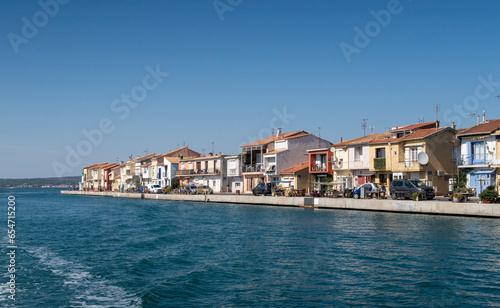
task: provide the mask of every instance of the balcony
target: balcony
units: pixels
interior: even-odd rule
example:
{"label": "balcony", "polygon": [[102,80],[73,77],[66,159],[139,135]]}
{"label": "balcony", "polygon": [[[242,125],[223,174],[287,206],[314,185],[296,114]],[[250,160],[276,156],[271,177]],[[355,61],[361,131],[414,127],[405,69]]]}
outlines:
{"label": "balcony", "polygon": [[262,163],[260,163],[258,164],[244,165],[242,169],[243,172],[246,173],[250,173],[254,172],[263,173],[264,171],[264,167]]}
{"label": "balcony", "polygon": [[194,172],[194,174],[219,174],[220,172],[220,170],[218,169],[195,169]]}
{"label": "balcony", "polygon": [[176,172],[176,176],[180,176],[193,175],[195,174],[195,171],[193,170],[177,170]]}
{"label": "balcony", "polygon": [[384,158],[374,158],[374,169],[377,170],[385,170],[386,168],[386,159]]}
{"label": "balcony", "polygon": [[500,160],[495,159],[495,155],[493,154],[488,153],[486,154],[466,154],[459,156],[458,163],[459,167],[462,166],[471,166],[484,165],[482,166],[489,165],[498,165],[500,162]]}
{"label": "balcony", "polygon": [[266,169],[266,173],[268,174],[272,174],[271,175],[276,173],[276,165],[271,165]]}
{"label": "balcony", "polygon": [[395,172],[416,172],[425,171],[425,165],[421,165],[416,159],[406,159],[408,160],[399,161],[397,167],[394,171]]}
{"label": "balcony", "polygon": [[344,164],[342,160],[341,161],[335,162],[333,164],[333,168],[334,170],[338,170],[345,169],[347,167],[346,164]]}
{"label": "balcony", "polygon": [[327,168],[326,164],[320,164],[322,165],[317,164],[311,167],[311,173],[326,173],[328,171]]}

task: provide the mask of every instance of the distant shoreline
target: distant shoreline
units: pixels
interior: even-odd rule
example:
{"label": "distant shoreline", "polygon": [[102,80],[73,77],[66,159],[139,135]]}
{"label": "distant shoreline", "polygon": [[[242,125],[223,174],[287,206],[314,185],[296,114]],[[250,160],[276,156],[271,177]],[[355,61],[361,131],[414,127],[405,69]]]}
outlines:
{"label": "distant shoreline", "polygon": [[79,183],[81,180],[81,176],[72,176],[70,177],[64,177],[56,178],[58,177],[44,178],[33,178],[11,179],[0,179],[0,188],[72,188],[73,186],[78,187]]}

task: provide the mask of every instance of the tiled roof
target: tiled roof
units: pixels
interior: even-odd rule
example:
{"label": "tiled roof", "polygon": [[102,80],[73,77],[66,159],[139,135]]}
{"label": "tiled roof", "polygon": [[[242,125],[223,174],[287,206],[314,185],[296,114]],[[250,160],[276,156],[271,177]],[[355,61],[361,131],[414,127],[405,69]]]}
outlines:
{"label": "tiled roof", "polygon": [[288,173],[293,173],[309,168],[309,162],[305,162],[305,163],[298,165],[282,171],[280,173],[284,174],[285,173],[290,174]]}
{"label": "tiled roof", "polygon": [[149,153],[151,154],[148,154],[138,157],[134,159],[136,162],[145,161],[143,160],[151,159],[158,154],[153,153]]}
{"label": "tiled roof", "polygon": [[190,161],[188,160],[195,161],[200,161],[214,159],[220,158],[222,156],[219,154],[217,155],[208,156],[194,157],[186,157],[179,160],[182,161]]}
{"label": "tiled roof", "polygon": [[100,163],[87,166],[82,169],[92,169],[98,167],[98,166],[108,164],[107,162],[103,163]]}
{"label": "tiled roof", "polygon": [[417,123],[419,124],[406,125],[402,126],[392,127],[391,131],[393,131],[412,130],[423,128],[427,128],[436,127],[436,122],[434,121],[435,122]]}
{"label": "tiled roof", "polygon": [[187,157],[197,157],[201,156],[201,154],[195,151],[188,148],[188,146],[185,146],[168,152],[163,154],[163,156],[174,157],[175,157],[179,155],[183,155]]}
{"label": "tiled roof", "polygon": [[241,146],[241,148],[246,147],[264,145],[280,140],[289,139],[292,137],[301,137],[309,135],[310,134],[304,131],[295,131],[293,132],[283,133],[278,136],[274,135],[256,141],[245,145]]}
{"label": "tiled roof", "polygon": [[476,135],[481,134],[488,134],[492,133],[497,130],[500,129],[500,119],[495,119],[493,120],[489,120],[484,123],[467,128],[458,134],[458,136]]}
{"label": "tiled roof", "polygon": [[171,163],[179,163],[179,158],[177,157],[165,157],[165,159]]}
{"label": "tiled roof", "polygon": [[386,138],[386,137],[390,136],[390,132],[385,132],[383,133],[378,133],[372,134],[362,137],[347,141],[345,141],[332,145],[335,147],[339,147],[351,145],[366,144],[367,144],[374,140]]}
{"label": "tiled roof", "polygon": [[419,129],[414,131],[411,133],[403,137],[397,138],[390,138],[392,137],[378,139],[371,141],[370,144],[386,143],[391,142],[399,142],[403,141],[419,139],[423,139],[431,136],[437,133],[439,133],[445,130],[451,130],[451,128],[449,127],[439,127],[438,129],[434,128]]}

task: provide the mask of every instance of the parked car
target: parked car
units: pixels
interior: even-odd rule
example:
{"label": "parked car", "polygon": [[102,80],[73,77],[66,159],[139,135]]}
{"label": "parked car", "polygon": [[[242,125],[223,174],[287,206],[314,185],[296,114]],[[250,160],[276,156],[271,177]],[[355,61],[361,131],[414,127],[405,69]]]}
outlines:
{"label": "parked car", "polygon": [[213,194],[213,189],[206,185],[201,185],[197,187],[197,193],[200,194]]}
{"label": "parked car", "polygon": [[265,183],[261,182],[256,186],[255,186],[252,190],[253,195],[257,195],[261,194],[264,195],[271,194],[271,183]]}
{"label": "parked car", "polygon": [[150,184],[149,183],[148,188],[149,193],[162,193],[162,189],[160,185],[156,184]]}
{"label": "parked car", "polygon": [[187,194],[197,194],[197,186],[195,185],[189,185],[184,188]]}
{"label": "parked car", "polygon": [[366,183],[354,189],[352,197],[357,199],[358,198],[361,196],[361,189],[364,188],[365,196],[371,191],[379,191],[380,189],[377,183]]}
{"label": "parked car", "polygon": [[422,181],[414,179],[404,179],[400,180],[392,180],[390,188],[391,199],[411,199],[414,192],[421,192],[423,196],[422,196],[424,200],[431,200],[435,198],[435,192],[433,187],[427,186]]}

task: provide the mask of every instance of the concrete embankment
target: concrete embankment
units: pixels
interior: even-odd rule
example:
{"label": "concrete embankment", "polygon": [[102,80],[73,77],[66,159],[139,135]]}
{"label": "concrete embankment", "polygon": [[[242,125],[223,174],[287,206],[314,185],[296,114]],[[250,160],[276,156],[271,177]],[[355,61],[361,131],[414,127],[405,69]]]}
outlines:
{"label": "concrete embankment", "polygon": [[301,197],[279,197],[244,195],[189,195],[167,194],[150,194],[130,193],[108,192],[68,191],[63,191],[60,193],[70,195],[95,196],[101,196],[142,199],[152,199],[178,201],[229,203],[286,206],[309,207],[320,208],[376,211],[443,215],[474,216],[496,218],[500,218],[500,204],[462,203],[457,203],[438,201],[422,201],[418,202],[414,201],[385,199],[377,200],[376,199],[364,200],[345,198],[323,198]]}

